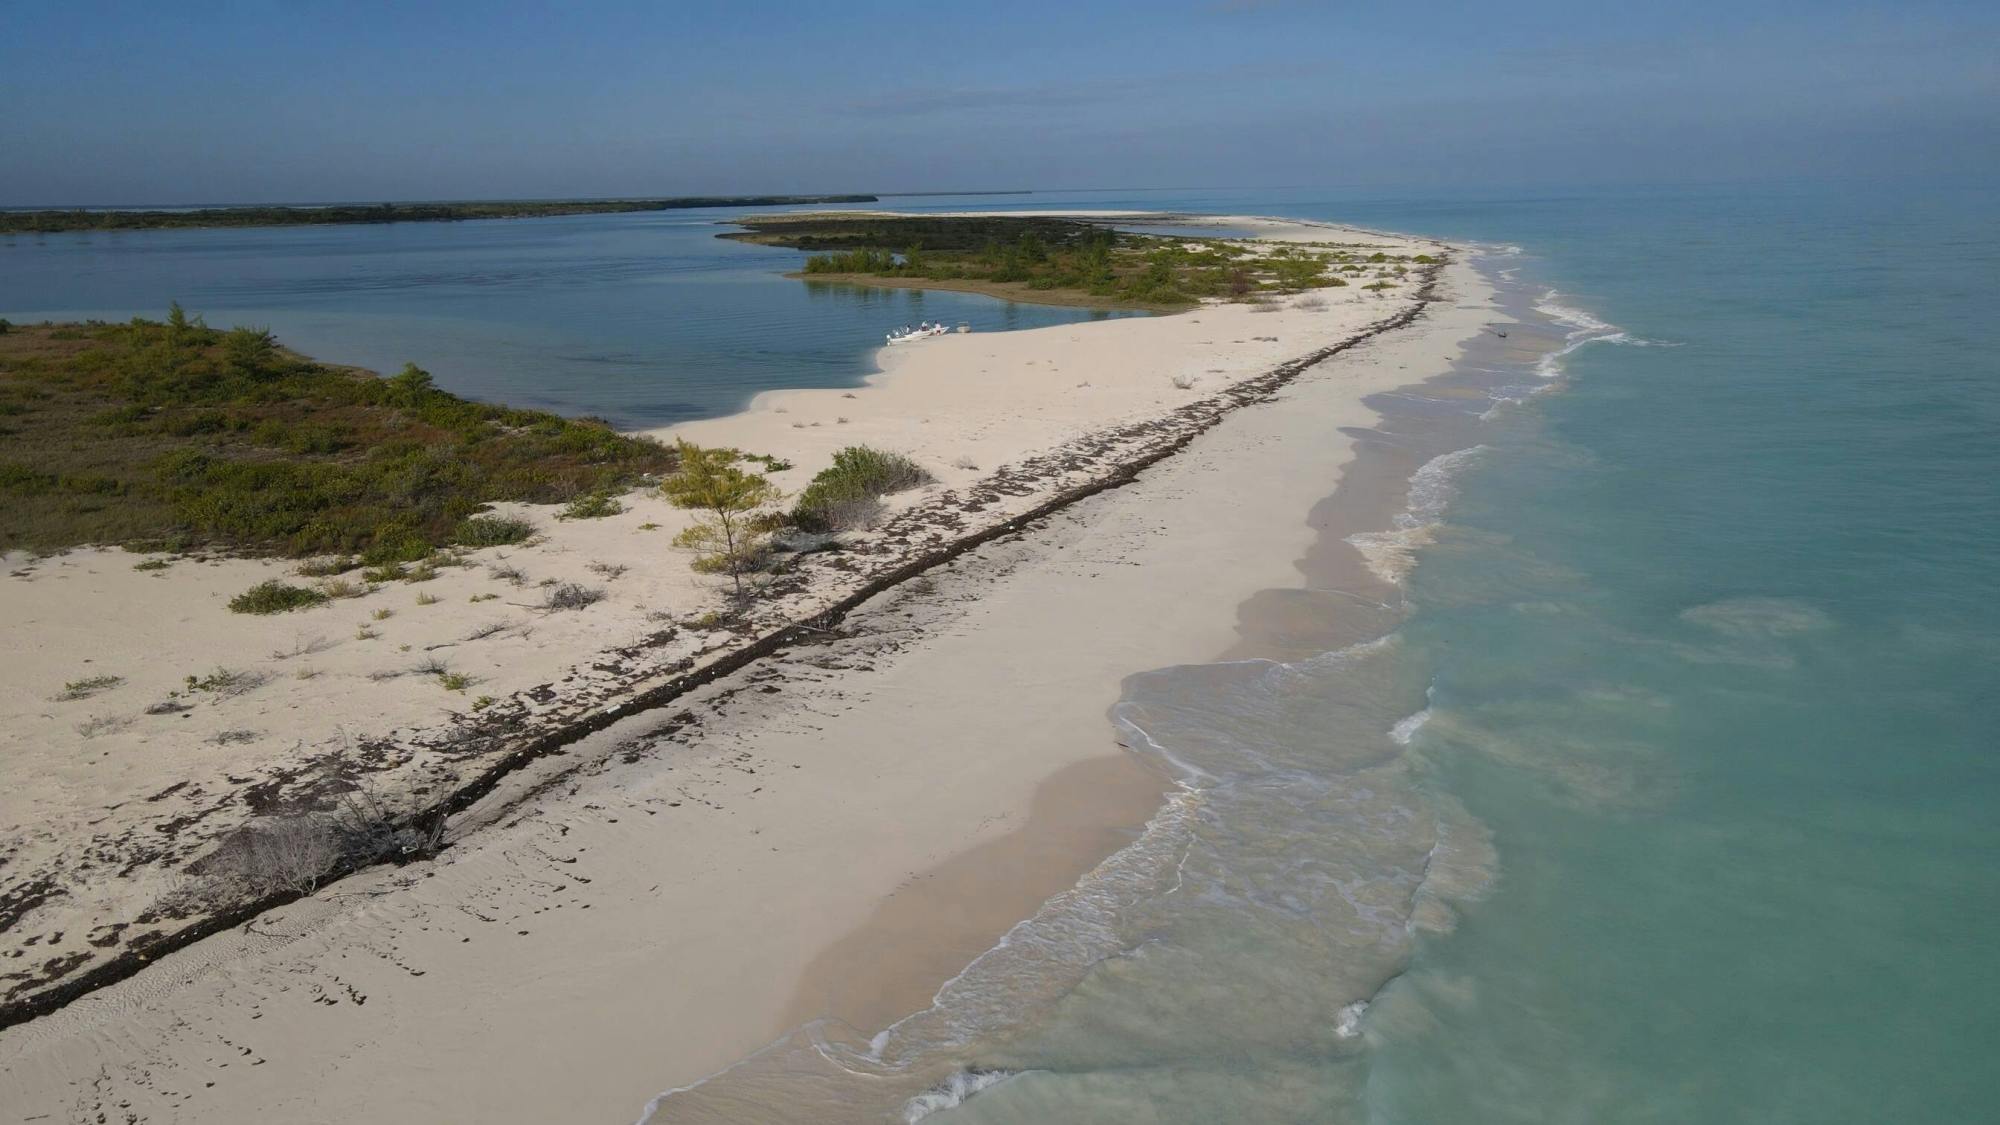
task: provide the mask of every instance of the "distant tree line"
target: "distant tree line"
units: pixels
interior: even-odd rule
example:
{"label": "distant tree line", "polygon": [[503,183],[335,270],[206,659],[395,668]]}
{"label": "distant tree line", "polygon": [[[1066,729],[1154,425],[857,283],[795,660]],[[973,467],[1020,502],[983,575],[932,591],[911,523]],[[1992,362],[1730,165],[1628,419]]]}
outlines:
{"label": "distant tree line", "polygon": [[876,195],[859,195],[682,197],[646,200],[344,204],[321,207],[258,206],[162,210],[60,210],[0,211],[0,233],[48,233],[68,231],[355,224],[543,217],[576,214],[617,213],[696,208],[876,202]]}
{"label": "distant tree line", "polygon": [[[871,277],[1015,287],[1125,305],[1165,309],[1184,307],[1209,298],[1256,301],[1275,295],[1349,284],[1329,271],[1357,258],[1340,248],[1323,250],[1284,244],[1255,246],[1235,241],[1197,237],[1167,237],[1116,231],[1095,223],[1041,216],[877,216],[833,215],[753,218],[738,224],[749,229],[720,237],[821,252],[808,257],[801,272],[810,277]],[[1369,262],[1402,269],[1378,252]]]}

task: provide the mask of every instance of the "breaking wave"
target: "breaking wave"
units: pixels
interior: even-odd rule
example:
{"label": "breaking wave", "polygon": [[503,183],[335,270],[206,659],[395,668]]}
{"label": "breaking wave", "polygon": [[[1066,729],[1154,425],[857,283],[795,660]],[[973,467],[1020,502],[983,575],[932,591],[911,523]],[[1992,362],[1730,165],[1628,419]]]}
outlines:
{"label": "breaking wave", "polygon": [[1378,532],[1362,532],[1348,536],[1346,541],[1358,549],[1372,572],[1388,583],[1401,585],[1415,565],[1417,550],[1431,542],[1456,491],[1455,476],[1478,459],[1488,447],[1478,445],[1434,457],[1411,476],[1406,509],[1395,516],[1390,529]]}
{"label": "breaking wave", "polygon": [[1534,309],[1567,330],[1563,345],[1540,357],[1535,366],[1535,373],[1546,380],[1561,376],[1565,370],[1564,361],[1568,355],[1589,344],[1602,343],[1649,347],[1673,347],[1676,343],[1638,337],[1583,310],[1556,301],[1561,294],[1556,289],[1548,289],[1534,305]]}

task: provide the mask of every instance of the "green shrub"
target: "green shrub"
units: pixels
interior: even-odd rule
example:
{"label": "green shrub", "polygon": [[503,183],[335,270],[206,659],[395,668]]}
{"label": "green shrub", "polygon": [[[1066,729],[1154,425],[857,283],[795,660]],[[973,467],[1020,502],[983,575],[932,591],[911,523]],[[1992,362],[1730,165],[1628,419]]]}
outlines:
{"label": "green shrub", "polygon": [[622,504],[609,493],[599,491],[572,500],[556,518],[565,520],[601,518],[619,514],[624,511]]}
{"label": "green shrub", "polygon": [[470,548],[480,548],[518,544],[536,534],[534,525],[525,520],[493,516],[477,516],[462,521],[453,533],[453,543]]}
{"label": "green shrub", "polygon": [[432,548],[425,538],[402,526],[376,527],[372,544],[361,556],[361,562],[368,566],[381,568],[424,559],[432,553]]}
{"label": "green shrub", "polygon": [[251,614],[272,614],[316,606],[330,600],[328,595],[322,591],[289,585],[274,579],[259,584],[232,599],[228,604],[233,612]]}
{"label": "green shrub", "polygon": [[843,515],[864,509],[873,511],[873,502],[886,495],[931,483],[935,477],[905,455],[854,445],[835,453],[833,465],[817,474],[811,483],[802,491],[792,513],[795,524],[809,531],[840,530]]}

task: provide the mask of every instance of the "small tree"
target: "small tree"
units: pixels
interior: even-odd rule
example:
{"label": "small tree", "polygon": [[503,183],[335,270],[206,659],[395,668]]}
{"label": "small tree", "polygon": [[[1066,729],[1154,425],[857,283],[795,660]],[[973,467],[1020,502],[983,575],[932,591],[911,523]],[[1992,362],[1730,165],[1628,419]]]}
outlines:
{"label": "small tree", "polygon": [[384,380],[389,392],[390,401],[402,406],[413,407],[419,406],[435,389],[433,377],[426,371],[411,363],[406,363],[403,369],[396,375]]}
{"label": "small tree", "polygon": [[783,497],[779,489],[762,475],[740,468],[741,453],[727,448],[703,448],[683,440],[677,443],[680,470],[662,484],[662,493],[675,506],[697,512],[696,522],[677,536],[674,544],[698,552],[693,567],[701,573],[722,573],[731,576],[737,598],[743,595],[743,575],[756,570],[774,522],[769,509]]}

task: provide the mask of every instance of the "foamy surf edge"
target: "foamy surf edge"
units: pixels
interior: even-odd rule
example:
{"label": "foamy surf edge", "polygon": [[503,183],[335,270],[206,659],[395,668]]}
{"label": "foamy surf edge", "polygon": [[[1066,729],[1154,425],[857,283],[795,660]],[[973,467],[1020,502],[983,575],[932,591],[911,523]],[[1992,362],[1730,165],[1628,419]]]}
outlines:
{"label": "foamy surf edge", "polygon": [[1567,330],[1563,345],[1542,356],[1535,365],[1535,373],[1545,379],[1553,379],[1565,374],[1564,358],[1581,348],[1592,343],[1603,343],[1645,347],[1666,347],[1679,346],[1674,342],[1649,339],[1637,336],[1586,311],[1558,301],[1562,294],[1551,287],[1532,305],[1535,310]]}
{"label": "foamy surf edge", "polygon": [[1347,536],[1345,541],[1356,548],[1373,574],[1394,585],[1401,586],[1416,563],[1416,551],[1432,541],[1448,507],[1457,494],[1456,477],[1489,449],[1482,444],[1442,454],[1425,463],[1411,476],[1406,508],[1394,517],[1390,529],[1374,532],[1360,532]]}

